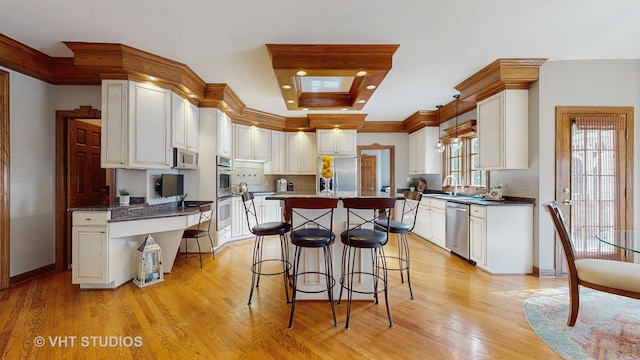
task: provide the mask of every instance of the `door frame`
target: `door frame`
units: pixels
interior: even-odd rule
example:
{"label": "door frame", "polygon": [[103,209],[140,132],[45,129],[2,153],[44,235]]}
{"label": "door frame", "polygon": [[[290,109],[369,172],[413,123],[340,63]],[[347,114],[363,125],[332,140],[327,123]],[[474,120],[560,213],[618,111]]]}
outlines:
{"label": "door frame", "polygon": [[394,192],[396,191],[395,186],[395,145],[381,145],[378,143],[373,143],[372,145],[364,146],[357,146],[357,158],[358,164],[357,168],[358,174],[358,182],[361,182],[360,166],[361,158],[361,154],[363,150],[382,150],[386,149],[390,150],[390,183],[391,191]]}
{"label": "door frame", "polygon": [[[555,169],[556,174],[555,179],[555,198],[562,211],[566,214],[566,218],[570,221],[570,210],[567,205],[563,204],[561,199],[567,196],[563,193],[562,184],[569,183],[571,175],[570,162],[571,153],[570,149],[571,131],[571,126],[567,127],[563,119],[566,114],[574,114],[578,115],[583,114],[625,114],[627,122],[627,137],[626,141],[627,151],[627,164],[632,165],[626,167],[626,176],[625,181],[627,185],[626,190],[625,205],[626,209],[625,214],[625,220],[626,224],[633,224],[633,158],[634,150],[633,146],[634,122],[634,107],[580,106],[556,106],[555,114],[556,118],[555,153],[556,164]],[[555,252],[555,260],[556,276],[561,276],[567,272],[562,272],[564,259],[562,246],[556,233]],[[565,144],[569,144],[569,147],[565,147]],[[569,154],[565,151],[569,148]]]}
{"label": "door frame", "polygon": [[10,150],[11,152],[10,141],[9,98],[9,73],[5,71],[0,70],[0,145],[2,149],[0,152],[0,208],[0,289],[7,289],[10,285]]}
{"label": "door frame", "polygon": [[[71,217],[68,211],[68,198],[67,194],[69,181],[68,176],[68,146],[67,131],[70,121],[76,119],[101,119],[101,114],[100,110],[94,109],[89,106],[83,106],[74,110],[56,110],[56,170],[55,193],[55,269],[58,271],[69,270],[70,258]],[[115,197],[115,188],[110,186],[110,198]]]}

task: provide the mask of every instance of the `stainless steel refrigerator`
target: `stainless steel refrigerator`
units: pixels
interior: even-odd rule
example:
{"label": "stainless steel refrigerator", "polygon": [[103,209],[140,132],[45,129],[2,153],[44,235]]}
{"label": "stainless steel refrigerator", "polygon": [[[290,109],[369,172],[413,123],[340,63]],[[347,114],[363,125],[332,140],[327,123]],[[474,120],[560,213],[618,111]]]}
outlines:
{"label": "stainless steel refrigerator", "polygon": [[[339,192],[354,192],[358,191],[357,180],[357,167],[358,165],[356,157],[344,158],[338,157],[334,157],[333,161],[334,165],[334,176],[330,185],[334,193]],[[324,181],[321,176],[320,172],[322,161],[319,156],[317,159],[317,191],[320,192],[326,188]]]}

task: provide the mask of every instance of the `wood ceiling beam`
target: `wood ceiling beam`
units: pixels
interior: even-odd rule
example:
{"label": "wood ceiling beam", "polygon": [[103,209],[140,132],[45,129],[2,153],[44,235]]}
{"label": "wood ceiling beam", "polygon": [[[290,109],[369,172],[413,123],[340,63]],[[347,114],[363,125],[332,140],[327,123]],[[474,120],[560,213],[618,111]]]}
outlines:
{"label": "wood ceiling beam", "polygon": [[309,124],[312,128],[319,129],[331,129],[335,128],[346,129],[359,129],[364,125],[367,114],[308,114]]}
{"label": "wood ceiling beam", "polygon": [[539,67],[548,59],[544,58],[504,58],[498,59],[476,73],[455,87],[460,93],[460,101],[480,101],[505,89],[528,89],[530,83],[538,80],[539,76]]}

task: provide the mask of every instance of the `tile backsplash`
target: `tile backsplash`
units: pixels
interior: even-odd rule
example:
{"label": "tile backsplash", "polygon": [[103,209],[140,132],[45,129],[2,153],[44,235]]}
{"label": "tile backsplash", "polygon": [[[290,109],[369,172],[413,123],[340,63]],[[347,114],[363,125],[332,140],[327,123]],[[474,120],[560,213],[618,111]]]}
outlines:
{"label": "tile backsplash", "polygon": [[284,178],[286,179],[288,183],[294,183],[294,191],[299,192],[316,192],[316,177],[313,175],[265,175],[265,184],[268,184],[264,190],[275,191],[276,184],[275,182],[277,179]]}

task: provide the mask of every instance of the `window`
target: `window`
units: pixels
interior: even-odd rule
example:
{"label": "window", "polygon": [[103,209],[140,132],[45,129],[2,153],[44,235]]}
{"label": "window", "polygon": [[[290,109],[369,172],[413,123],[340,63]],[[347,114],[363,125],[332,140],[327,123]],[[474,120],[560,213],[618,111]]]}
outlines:
{"label": "window", "polygon": [[477,137],[463,137],[461,148],[453,151],[449,145],[444,154],[446,161],[445,175],[453,175],[461,186],[479,188],[486,188],[488,181],[488,176],[487,171],[478,169],[478,142]]}

